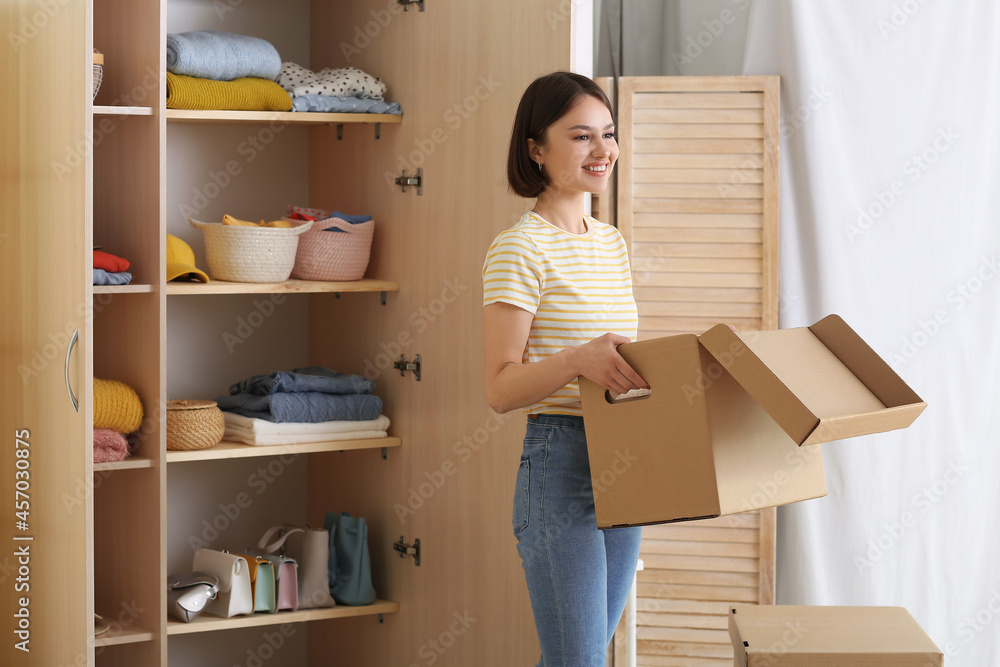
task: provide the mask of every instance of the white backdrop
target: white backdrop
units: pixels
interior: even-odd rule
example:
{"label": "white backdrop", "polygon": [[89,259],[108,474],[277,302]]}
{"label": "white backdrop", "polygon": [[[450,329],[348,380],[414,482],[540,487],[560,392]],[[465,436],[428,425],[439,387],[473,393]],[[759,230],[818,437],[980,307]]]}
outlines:
{"label": "white backdrop", "polygon": [[829,313],[840,313],[930,405],[910,429],[824,445],[829,496],[779,509],[777,601],[782,604],[906,606],[945,653],[948,667],[1000,665],[1000,372],[1000,4],[991,0],[853,0],[833,2],[755,0],[751,8],[744,74],[781,74],[783,123],[781,189],[781,328],[807,325]]}

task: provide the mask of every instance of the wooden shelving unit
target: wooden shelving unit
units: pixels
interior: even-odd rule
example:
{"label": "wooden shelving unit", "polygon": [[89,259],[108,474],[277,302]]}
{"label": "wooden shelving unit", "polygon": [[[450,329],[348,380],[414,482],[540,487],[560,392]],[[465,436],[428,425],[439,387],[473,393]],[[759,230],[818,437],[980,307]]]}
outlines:
{"label": "wooden shelving unit", "polygon": [[377,600],[371,604],[363,606],[337,606],[326,609],[314,609],[291,612],[283,611],[272,614],[258,614],[229,618],[223,618],[205,614],[201,614],[190,623],[185,623],[172,620],[167,623],[167,634],[172,636],[184,634],[219,631],[279,624],[380,615],[399,611],[399,603]]}
{"label": "wooden shelving unit", "polygon": [[112,646],[143,642],[152,641],[155,637],[154,633],[147,630],[135,628],[125,628],[119,631],[110,630],[103,634],[96,636],[94,640],[95,647]]}
{"label": "wooden shelving unit", "polygon": [[154,289],[153,285],[143,284],[131,284],[127,285],[106,285],[100,286],[94,285],[93,290],[93,294],[124,294],[147,293],[152,293]]}
{"label": "wooden shelving unit", "polygon": [[122,461],[113,462],[95,463],[93,468],[95,472],[108,471],[137,469],[150,468],[155,467],[156,463],[153,459],[141,457],[129,458]]}
{"label": "wooden shelving unit", "polygon": [[333,125],[350,123],[355,124],[398,124],[402,122],[402,114],[335,113],[240,111],[188,110],[176,109],[166,109],[166,120],[171,123],[195,123],[250,124],[275,123],[297,125]]}
{"label": "wooden shelving unit", "polygon": [[168,451],[166,455],[167,463],[275,456],[296,455],[325,452],[348,451],[366,449],[393,448],[401,447],[401,438],[389,436],[384,438],[327,441],[287,445],[272,445],[258,446],[224,441],[211,448],[191,451]]}
{"label": "wooden shelving unit", "polygon": [[213,280],[207,283],[195,282],[171,282],[166,285],[167,295],[215,295],[238,294],[284,293],[332,293],[359,292],[398,292],[400,287],[398,282],[369,279],[344,282],[310,281],[291,279],[280,283],[240,283]]}
{"label": "wooden shelving unit", "polygon": [[117,116],[152,116],[154,111],[152,107],[138,106],[93,105],[93,115],[98,116],[110,115]]}

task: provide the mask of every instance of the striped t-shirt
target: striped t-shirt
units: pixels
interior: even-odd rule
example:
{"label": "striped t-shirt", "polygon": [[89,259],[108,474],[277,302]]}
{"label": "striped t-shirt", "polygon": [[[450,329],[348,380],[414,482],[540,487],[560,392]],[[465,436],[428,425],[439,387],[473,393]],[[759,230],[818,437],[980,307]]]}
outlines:
{"label": "striped t-shirt", "polygon": [[[484,306],[497,302],[512,304],[534,315],[522,361],[526,363],[537,362],[567,347],[582,344],[611,331],[635,341],[638,321],[626,244],[616,228],[587,216],[588,229],[583,235],[572,234],[549,223],[534,213],[526,213],[514,227],[499,234],[488,251],[483,270],[484,290]],[[542,401],[527,408],[528,413],[550,413],[582,415],[578,380],[574,380]]]}

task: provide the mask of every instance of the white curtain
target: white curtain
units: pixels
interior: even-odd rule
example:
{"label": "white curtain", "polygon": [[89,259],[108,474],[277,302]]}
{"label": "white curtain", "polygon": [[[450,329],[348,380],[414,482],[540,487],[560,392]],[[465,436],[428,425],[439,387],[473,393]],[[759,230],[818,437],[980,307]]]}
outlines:
{"label": "white curtain", "polygon": [[850,0],[833,2],[753,0],[743,73],[782,76],[781,217],[781,328],[808,325],[828,313],[840,313],[929,404],[910,429],[824,445],[829,496],[779,509],[777,594],[780,604],[906,606],[945,654],[948,667],[1000,665],[1000,367],[1000,4],[992,0]]}

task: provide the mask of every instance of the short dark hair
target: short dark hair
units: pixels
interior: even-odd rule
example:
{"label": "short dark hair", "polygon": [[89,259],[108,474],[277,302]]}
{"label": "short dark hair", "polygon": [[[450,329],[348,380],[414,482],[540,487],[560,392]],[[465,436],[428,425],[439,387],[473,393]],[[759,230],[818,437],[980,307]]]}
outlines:
{"label": "short dark hair", "polygon": [[549,183],[548,178],[541,172],[529,153],[527,139],[532,139],[538,144],[545,144],[547,129],[573,107],[582,96],[588,95],[603,102],[614,117],[612,105],[602,88],[590,78],[567,71],[558,71],[536,78],[525,90],[517,109],[513,126],[507,161],[507,178],[510,189],[521,197],[534,198],[543,192]]}

